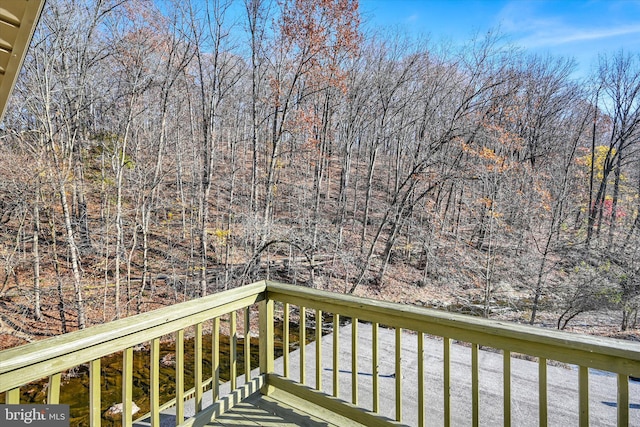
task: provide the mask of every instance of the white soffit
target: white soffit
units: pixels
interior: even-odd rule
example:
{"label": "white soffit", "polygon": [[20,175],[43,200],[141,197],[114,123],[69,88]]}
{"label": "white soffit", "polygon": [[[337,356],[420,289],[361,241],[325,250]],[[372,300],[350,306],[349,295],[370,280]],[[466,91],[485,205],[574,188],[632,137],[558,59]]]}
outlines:
{"label": "white soffit", "polygon": [[46,0],[0,0],[0,123],[4,115],[6,105],[14,86],[36,25],[44,4]]}

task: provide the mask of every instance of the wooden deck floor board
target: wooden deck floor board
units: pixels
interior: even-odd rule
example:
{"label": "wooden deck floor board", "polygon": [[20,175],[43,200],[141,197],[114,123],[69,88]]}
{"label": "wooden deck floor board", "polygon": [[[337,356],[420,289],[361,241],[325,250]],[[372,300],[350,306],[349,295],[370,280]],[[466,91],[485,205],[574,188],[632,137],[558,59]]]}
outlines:
{"label": "wooden deck floor board", "polygon": [[[278,391],[271,396],[266,396],[255,394],[218,417],[207,425],[216,427],[225,426],[253,426],[276,427],[285,426],[320,427],[342,427],[350,425],[359,426],[351,421],[343,418],[307,402],[300,405],[296,397],[286,393]],[[331,420],[323,419],[325,416]]]}

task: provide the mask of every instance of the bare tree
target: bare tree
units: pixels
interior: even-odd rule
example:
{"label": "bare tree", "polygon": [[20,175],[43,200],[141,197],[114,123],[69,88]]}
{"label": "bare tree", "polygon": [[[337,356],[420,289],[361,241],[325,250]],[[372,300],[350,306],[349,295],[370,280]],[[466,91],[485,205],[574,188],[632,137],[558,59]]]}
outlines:
{"label": "bare tree", "polygon": [[[601,57],[597,77],[600,96],[600,102],[611,121],[610,129],[602,166],[602,170],[595,196],[592,203],[589,207],[589,213],[587,229],[587,245],[591,242],[594,232],[594,226],[599,231],[605,209],[610,210],[608,247],[611,249],[616,227],[622,169],[626,163],[630,153],[637,150],[638,140],[640,133],[640,60],[635,56],[621,51],[610,58],[605,56]],[[610,207],[606,207],[606,198],[612,172],[614,176]],[[595,155],[595,147],[593,147],[591,156]],[[596,162],[592,161],[593,168]]]}

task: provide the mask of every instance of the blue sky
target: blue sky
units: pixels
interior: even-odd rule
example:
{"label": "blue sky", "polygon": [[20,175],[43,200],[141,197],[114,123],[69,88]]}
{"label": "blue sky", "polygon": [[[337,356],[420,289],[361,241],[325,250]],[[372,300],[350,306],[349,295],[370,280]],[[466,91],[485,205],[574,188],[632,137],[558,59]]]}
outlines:
{"label": "blue sky", "polygon": [[558,55],[573,57],[578,63],[577,77],[584,77],[597,62],[598,54],[610,54],[622,49],[640,54],[640,0],[475,0],[360,0],[360,9],[363,21],[372,26],[398,26],[415,35],[425,34],[430,35],[432,41],[444,40],[459,44],[469,40],[474,33],[498,28],[513,43],[534,53]]}

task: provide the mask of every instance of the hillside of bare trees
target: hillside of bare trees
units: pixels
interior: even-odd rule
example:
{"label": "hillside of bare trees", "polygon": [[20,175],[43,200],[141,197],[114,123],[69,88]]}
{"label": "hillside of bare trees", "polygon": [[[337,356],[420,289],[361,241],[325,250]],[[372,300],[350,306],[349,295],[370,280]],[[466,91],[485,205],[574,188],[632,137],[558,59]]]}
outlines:
{"label": "hillside of bare trees", "polygon": [[508,43],[498,34],[481,34],[459,48],[385,32],[363,33],[356,0],[238,0],[234,1],[48,0],[0,131],[0,344],[7,347],[265,279],[559,328],[581,327],[580,331],[638,337],[640,293],[640,53],[623,52],[601,57],[588,79],[572,78],[575,63],[570,58],[534,56]]}

